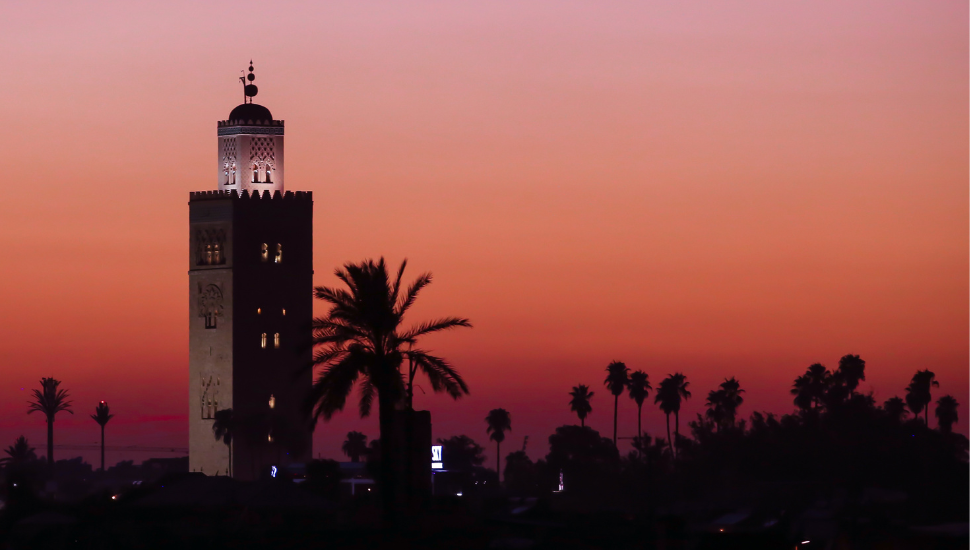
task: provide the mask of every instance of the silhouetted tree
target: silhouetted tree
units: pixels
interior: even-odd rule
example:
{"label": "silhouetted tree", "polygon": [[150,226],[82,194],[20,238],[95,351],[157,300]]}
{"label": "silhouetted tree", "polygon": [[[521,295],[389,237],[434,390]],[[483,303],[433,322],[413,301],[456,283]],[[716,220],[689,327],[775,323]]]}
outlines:
{"label": "silhouetted tree", "polygon": [[100,469],[103,473],[105,470],[104,458],[105,448],[105,442],[104,433],[105,427],[108,422],[114,415],[110,413],[110,409],[105,401],[101,401],[96,408],[95,414],[91,415],[91,418],[101,427],[101,462]]}
{"label": "silhouetted tree", "polygon": [[943,395],[937,402],[937,407],[935,413],[940,431],[946,433],[952,433],[952,427],[958,420],[957,410],[958,404],[957,400],[951,395]]}
{"label": "silhouetted tree", "polygon": [[691,394],[687,389],[689,384],[686,380],[686,376],[681,373],[671,374],[661,382],[655,393],[655,404],[659,404],[660,408],[666,415],[668,439],[670,441],[671,453],[676,456],[673,439],[671,439],[670,434],[669,417],[672,412],[675,416],[675,434],[679,441],[679,412],[683,401],[690,398]]}
{"label": "silhouetted tree", "polygon": [[240,423],[233,412],[232,408],[217,410],[213,416],[214,420],[212,427],[213,433],[216,440],[220,440],[227,446],[228,454],[228,460],[227,475],[232,476],[232,446],[233,440],[240,428]]}
{"label": "silhouetted tree", "polygon": [[853,355],[849,354],[842,357],[839,362],[838,372],[843,382],[850,393],[856,390],[860,381],[865,381],[865,361],[861,359],[859,355]]}
{"label": "silhouetted tree", "polygon": [[500,443],[505,439],[505,432],[511,430],[511,423],[510,414],[503,408],[490,410],[486,418],[487,426],[486,434],[490,434],[490,439],[496,442],[497,447],[496,462],[496,470],[499,484],[501,481]]}
{"label": "silhouetted tree", "polygon": [[14,444],[7,448],[5,452],[8,456],[0,458],[0,463],[7,465],[20,465],[37,459],[34,448],[30,446],[27,439],[22,435],[15,440]]}
{"label": "silhouetted tree", "polygon": [[904,420],[908,413],[906,409],[906,405],[903,399],[897,396],[894,396],[884,402],[883,408],[885,413],[896,423],[900,423]]}
{"label": "silhouetted tree", "polygon": [[392,465],[397,453],[391,435],[396,407],[406,400],[406,389],[402,378],[401,365],[406,358],[429,378],[432,389],[436,392],[444,391],[456,400],[468,391],[467,385],[447,361],[415,347],[419,337],[448,329],[471,326],[467,319],[451,317],[426,322],[405,330],[402,325],[406,313],[414,303],[420,291],[431,282],[431,274],[422,274],[402,293],[401,282],[407,262],[403,261],[394,279],[390,275],[382,257],[376,262],[368,260],[358,264],[348,263],[334,273],[348,288],[316,287],[314,296],[330,305],[327,315],[313,320],[314,345],[321,348],[315,354],[313,364],[324,369],[313,386],[307,402],[307,411],[314,424],[321,415],[327,421],[338,411],[342,410],[354,384],[360,379],[360,396],[359,410],[362,417],[369,415],[373,398],[377,395],[381,446],[381,491],[386,519],[393,520],[397,499],[396,482]]}
{"label": "silhouetted tree", "polygon": [[361,457],[367,453],[367,436],[360,432],[352,431],[347,434],[346,439],[342,445],[342,452],[349,457],[353,463],[358,463]]}
{"label": "silhouetted tree", "polygon": [[473,467],[480,466],[484,461],[483,448],[468,436],[464,435],[460,435],[445,439],[438,439],[437,441],[442,447],[443,458],[447,469],[470,471]]}
{"label": "silhouetted tree", "polygon": [[817,363],[810,366],[804,375],[797,377],[791,390],[791,394],[795,395],[794,404],[802,410],[816,410],[820,408],[826,395],[831,379],[831,373],[821,364]]}
{"label": "silhouetted tree", "polygon": [[744,392],[736,378],[733,377],[721,383],[718,390],[713,390],[709,392],[706,404],[708,408],[706,415],[714,424],[719,431],[725,425],[733,426],[735,421],[737,410],[743,402],[743,398],[740,394]]}
{"label": "silhouetted tree", "polygon": [[637,438],[642,437],[642,405],[647,398],[652,387],[649,381],[648,373],[638,370],[630,375],[628,386],[629,388],[629,396],[636,402],[638,409],[638,429]]}
{"label": "silhouetted tree", "polygon": [[40,380],[41,388],[32,390],[34,399],[29,402],[28,413],[39,412],[46,416],[47,426],[47,458],[49,466],[52,470],[54,466],[53,447],[53,429],[55,417],[58,412],[65,411],[73,414],[71,407],[72,402],[68,400],[69,394],[66,390],[58,388],[62,382],[51,377],[45,377]]}
{"label": "silhouetted tree", "polygon": [[536,470],[535,465],[524,451],[520,450],[508,454],[506,458],[504,473],[505,485],[511,494],[518,496],[532,495],[537,488]]}
{"label": "silhouetted tree", "polygon": [[603,383],[614,396],[613,442],[616,446],[617,436],[618,410],[618,399],[627,387],[629,380],[629,369],[623,362],[613,361],[606,367],[607,376]]}
{"label": "silhouetted tree", "polygon": [[588,386],[582,384],[574,387],[570,393],[571,398],[570,403],[570,409],[577,414],[581,422],[581,426],[585,427],[585,419],[592,410],[590,401],[595,392],[590,392]]}
{"label": "silhouetted tree", "polygon": [[929,406],[932,401],[931,392],[931,387],[936,386],[938,388],[939,384],[935,379],[935,373],[928,370],[920,370],[914,374],[909,385],[906,389],[906,401],[907,405],[917,418],[924,409],[926,410],[925,421],[927,428],[928,424]]}
{"label": "silhouetted tree", "polygon": [[596,431],[588,427],[566,426],[558,427],[555,433],[549,436],[549,453],[546,459],[551,471],[557,474],[561,469],[565,474],[567,491],[582,493],[603,490],[603,479],[618,467],[619,455],[616,447],[609,438],[602,437]]}

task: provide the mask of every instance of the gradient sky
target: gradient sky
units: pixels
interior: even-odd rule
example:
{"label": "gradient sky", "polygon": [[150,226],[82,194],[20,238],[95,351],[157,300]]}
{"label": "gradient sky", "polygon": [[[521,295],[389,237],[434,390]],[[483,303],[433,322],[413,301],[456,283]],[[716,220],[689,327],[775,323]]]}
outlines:
{"label": "gradient sky", "polygon": [[[611,401],[601,383],[613,358],[648,372],[654,384],[675,369],[687,373],[694,396],[682,413],[682,424],[702,410],[705,394],[727,376],[737,376],[748,393],[741,410],[791,411],[790,382],[814,361],[834,368],[841,354],[858,353],[868,362],[865,389],[880,401],[902,392],[915,369],[930,368],[961,404],[959,430],[967,434],[968,402],[968,8],[966,2],[670,2],[233,2],[7,2],[0,18],[0,120],[4,120],[0,231],[6,254],[0,266],[0,446],[23,434],[42,450],[44,419],[25,415],[28,392],[41,376],[56,375],[74,395],[76,415],[57,419],[58,443],[95,444],[99,427],[87,416],[106,398],[117,416],[108,427],[109,445],[187,445],[187,192],[215,188],[216,124],[240,101],[239,71],[254,59],[261,102],[286,123],[287,188],[314,191],[316,284],[335,285],[334,266],[380,255],[436,276],[412,317],[467,315],[476,328],[433,338],[428,345],[455,362],[473,392],[461,402],[418,393],[415,405],[432,410],[435,438],[466,433],[484,444],[486,411],[504,406],[514,421],[505,449],[513,450],[529,435],[531,456],[542,456],[554,427],[575,421],[566,407],[571,386],[585,382],[596,390],[590,424],[605,434],[611,431]],[[377,436],[376,418],[361,421],[352,407],[316,433],[315,453],[338,459],[338,445],[350,428]],[[635,435],[635,404],[621,402],[621,435]],[[659,436],[664,422],[652,401],[643,414],[646,429]],[[147,455],[108,454],[108,462]]]}

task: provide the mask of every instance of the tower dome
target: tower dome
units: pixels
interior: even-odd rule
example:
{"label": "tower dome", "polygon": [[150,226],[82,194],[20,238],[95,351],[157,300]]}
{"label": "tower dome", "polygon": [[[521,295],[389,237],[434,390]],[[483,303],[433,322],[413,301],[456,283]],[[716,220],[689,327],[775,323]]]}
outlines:
{"label": "tower dome", "polygon": [[269,109],[261,105],[252,103],[245,103],[239,105],[232,110],[228,118],[229,121],[272,121],[273,118]]}

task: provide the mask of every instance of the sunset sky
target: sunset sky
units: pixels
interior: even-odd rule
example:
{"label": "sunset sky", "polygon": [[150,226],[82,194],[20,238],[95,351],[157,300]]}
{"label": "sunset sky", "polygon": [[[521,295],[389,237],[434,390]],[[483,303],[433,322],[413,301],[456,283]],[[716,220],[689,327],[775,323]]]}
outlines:
{"label": "sunset sky", "polygon": [[[654,385],[674,370],[687,374],[693,396],[681,413],[681,427],[703,409],[705,395],[726,377],[737,376],[746,392],[742,411],[791,412],[790,382],[815,361],[834,369],[842,354],[860,354],[867,362],[865,390],[881,401],[902,394],[914,370],[930,368],[940,382],[933,399],[950,392],[960,401],[958,430],[967,434],[968,406],[968,246],[968,11],[967,2],[325,2],[7,2],[0,17],[0,119],[4,120],[0,234],[5,250],[0,268],[0,447],[24,433],[43,454],[45,421],[26,412],[27,394],[41,376],[56,376],[72,392],[76,415],[57,417],[57,443],[96,444],[100,429],[89,417],[100,398],[118,415],[108,426],[108,445],[187,446],[188,321],[188,192],[216,188],[216,123],[241,101],[240,72],[253,58],[261,103],[286,122],[286,186],[314,192],[315,284],[333,286],[336,265],[372,257],[409,260],[410,277],[430,270],[436,279],[413,311],[413,322],[446,314],[469,317],[475,328],[434,337],[427,345],[456,364],[472,389],[463,401],[417,393],[415,406],[432,410],[434,438],[464,433],[486,444],[484,416],[492,407],[510,410],[513,428],[502,451],[518,449],[528,434],[530,456],[543,456],[554,427],[577,421],[567,407],[569,388],[583,382],[596,391],[589,423],[605,435],[612,430],[612,401],[603,385],[606,364],[615,359],[648,372]],[[352,406],[315,434],[314,454],[339,459],[339,444],[351,428],[377,437],[377,418],[361,420]],[[636,404],[620,400],[621,436],[636,435]],[[651,395],[643,426],[661,436],[664,423]],[[153,454],[108,453],[108,463]]]}

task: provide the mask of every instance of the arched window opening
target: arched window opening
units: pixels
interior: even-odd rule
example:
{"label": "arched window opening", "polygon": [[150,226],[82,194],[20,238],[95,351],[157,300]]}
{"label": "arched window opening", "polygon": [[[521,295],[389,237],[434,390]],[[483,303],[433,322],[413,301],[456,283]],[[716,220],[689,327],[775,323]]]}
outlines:
{"label": "arched window opening", "polygon": [[217,329],[217,314],[213,311],[209,311],[211,312],[207,312],[204,318],[205,320],[205,329]]}
{"label": "arched window opening", "polygon": [[228,177],[228,184],[231,185],[235,184],[235,167],[234,165],[229,168]]}
{"label": "arched window opening", "polygon": [[280,334],[275,332],[274,337],[274,349],[279,349],[280,345]]}
{"label": "arched window opening", "polygon": [[262,349],[266,349],[267,341],[267,334],[262,332],[261,337],[261,347]]}
{"label": "arched window opening", "polygon": [[261,308],[257,308],[257,315],[260,315],[261,313]]}
{"label": "arched window opening", "polygon": [[257,183],[259,182],[258,175],[258,166],[253,164],[253,168],[252,183]]}
{"label": "arched window opening", "polygon": [[285,316],[286,314],[286,310],[284,307],[282,310],[282,315]]}
{"label": "arched window opening", "polygon": [[221,246],[218,242],[213,245],[213,263],[218,265],[223,263]]}
{"label": "arched window opening", "polygon": [[264,262],[268,261],[268,244],[266,243],[262,243],[261,248],[261,258]]}
{"label": "arched window opening", "polygon": [[213,263],[213,244],[205,244],[205,264],[210,265]]}
{"label": "arched window opening", "polygon": [[274,263],[281,263],[282,259],[282,245],[278,243],[276,245],[276,249]]}
{"label": "arched window opening", "polygon": [[265,182],[268,183],[272,183],[271,174],[271,169],[269,165],[267,165],[265,171]]}

